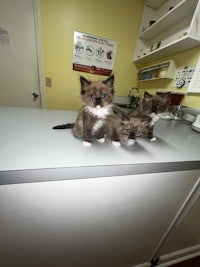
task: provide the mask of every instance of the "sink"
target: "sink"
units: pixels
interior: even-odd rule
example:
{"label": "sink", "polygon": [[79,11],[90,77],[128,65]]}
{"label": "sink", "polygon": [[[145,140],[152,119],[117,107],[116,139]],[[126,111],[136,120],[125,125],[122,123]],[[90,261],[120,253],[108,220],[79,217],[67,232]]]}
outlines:
{"label": "sink", "polygon": [[127,106],[131,105],[132,101],[132,98],[128,96],[119,96],[115,95],[113,98],[113,103],[121,106],[123,105],[124,107]]}
{"label": "sink", "polygon": [[200,115],[200,108],[194,108],[182,106],[181,109],[183,112],[193,115],[196,115],[194,116]]}

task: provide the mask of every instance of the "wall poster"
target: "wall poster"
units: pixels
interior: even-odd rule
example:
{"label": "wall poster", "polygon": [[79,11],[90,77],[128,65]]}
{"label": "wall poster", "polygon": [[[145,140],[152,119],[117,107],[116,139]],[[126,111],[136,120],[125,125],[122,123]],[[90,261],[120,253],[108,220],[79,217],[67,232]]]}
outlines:
{"label": "wall poster", "polygon": [[87,72],[92,74],[96,74],[109,76],[112,72],[113,69],[116,50],[117,43],[114,41],[100,37],[88,34],[75,31],[74,34],[74,43],[73,66],[73,70],[84,72]]}

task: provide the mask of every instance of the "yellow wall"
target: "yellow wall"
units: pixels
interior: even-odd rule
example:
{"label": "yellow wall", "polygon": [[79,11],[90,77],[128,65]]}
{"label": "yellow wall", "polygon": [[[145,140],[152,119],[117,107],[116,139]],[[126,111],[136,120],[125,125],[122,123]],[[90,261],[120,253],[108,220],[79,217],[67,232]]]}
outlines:
{"label": "yellow wall", "polygon": [[[142,82],[138,82],[137,86],[140,88],[140,93],[141,97],[142,97],[145,90],[152,94],[155,94],[157,89],[165,89],[170,91],[174,91],[181,92],[185,93],[185,96],[182,102],[182,104],[190,107],[200,108],[200,94],[196,94],[188,93],[187,95],[187,90],[186,88],[178,89],[174,87],[172,87],[173,81],[171,80],[166,79],[162,80],[148,81]],[[195,66],[200,56],[200,47],[195,47],[197,48],[190,49],[178,54],[167,57],[160,60],[159,61],[151,62],[150,66],[151,65],[158,62],[163,62],[170,59],[174,60],[178,69],[180,67],[191,66]],[[148,67],[149,64],[144,65]]]}
{"label": "yellow wall", "polygon": [[[116,95],[127,95],[131,87],[138,86],[142,98],[145,89],[154,95],[157,89],[163,89],[177,91],[186,93],[186,89],[180,89],[172,88],[172,80],[161,80],[137,83],[137,69],[133,62],[133,57],[137,39],[143,8],[144,0],[101,0],[100,2],[92,0],[40,0],[41,23],[43,51],[44,77],[52,77],[52,88],[45,87],[44,91],[46,102],[46,108],[76,110],[80,108],[80,91],[79,76],[82,75],[89,79],[102,79],[106,78],[105,76],[83,73],[72,70],[73,45],[73,35],[74,31],[78,31],[100,36],[117,41],[117,50],[114,67]],[[178,67],[190,66],[196,65],[197,61],[200,56],[200,49],[199,47],[150,63],[149,65],[171,59],[173,59]],[[200,94],[186,94],[182,104],[193,107],[200,107]]]}
{"label": "yellow wall", "polygon": [[79,77],[82,75],[89,79],[105,79],[105,76],[83,73],[72,70],[73,46],[73,35],[74,31],[78,31],[83,32],[117,41],[117,50],[114,69],[116,94],[127,95],[130,88],[136,85],[137,70],[133,62],[133,57],[137,38],[139,30],[139,26],[143,10],[144,0],[103,0],[99,1],[89,0],[40,0],[41,23],[43,51],[44,77],[52,77],[52,88],[45,87],[46,108],[76,110],[80,108],[80,103],[79,96],[80,88]]}

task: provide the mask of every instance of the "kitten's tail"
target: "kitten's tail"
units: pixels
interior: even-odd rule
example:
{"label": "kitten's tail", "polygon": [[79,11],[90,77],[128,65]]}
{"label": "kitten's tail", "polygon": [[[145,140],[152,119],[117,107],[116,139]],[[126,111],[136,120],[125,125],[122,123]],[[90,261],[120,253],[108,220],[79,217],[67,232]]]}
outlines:
{"label": "kitten's tail", "polygon": [[74,127],[75,123],[68,123],[66,124],[58,125],[53,127],[52,129],[72,129]]}

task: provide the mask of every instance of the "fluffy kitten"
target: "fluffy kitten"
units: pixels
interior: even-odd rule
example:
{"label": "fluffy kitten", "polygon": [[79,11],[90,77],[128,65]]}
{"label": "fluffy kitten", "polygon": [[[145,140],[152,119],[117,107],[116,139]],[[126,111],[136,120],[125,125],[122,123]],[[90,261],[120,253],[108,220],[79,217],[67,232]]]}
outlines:
{"label": "fluffy kitten", "polygon": [[149,139],[151,141],[156,141],[156,139],[153,134],[154,126],[156,122],[157,120],[158,122],[158,117],[156,115],[152,117],[151,113],[150,115],[145,114],[140,110],[134,110],[128,115],[134,120],[138,119],[139,120],[148,122],[146,124],[146,130],[143,135],[142,137]]}
{"label": "fluffy kitten", "polygon": [[151,117],[147,116],[139,117],[130,116],[126,115],[114,114],[114,115],[110,117],[110,124],[108,128],[108,132],[107,136],[112,140],[113,145],[118,146],[122,145],[121,144],[121,143],[129,146],[134,144],[137,138],[140,137],[142,138],[147,136],[149,129],[149,125],[151,121]]}
{"label": "fluffy kitten", "polygon": [[144,97],[142,103],[142,111],[146,114],[148,115],[153,114],[159,114],[167,111],[170,105],[170,92],[158,95],[152,95],[147,92],[144,92]]}
{"label": "fluffy kitten", "polygon": [[152,95],[147,92],[144,92],[144,96],[141,107],[141,110],[136,110],[132,111],[129,115],[132,117],[137,118],[144,119],[150,120],[148,127],[148,132],[146,132],[146,138],[152,141],[156,141],[156,139],[153,135],[154,126],[156,122],[160,119],[160,114],[161,114],[167,111],[170,105],[170,92],[168,93],[163,94],[159,95]]}
{"label": "fluffy kitten", "polygon": [[71,124],[59,125],[52,128],[55,129],[60,129],[73,128],[73,133],[75,137],[83,139],[83,145],[87,147],[92,145],[93,138],[97,138],[99,142],[105,142],[105,135],[107,131],[107,124],[106,126],[107,118],[113,113],[112,108],[112,100],[114,92],[114,75],[111,75],[108,79],[101,81],[90,81],[85,78],[81,76],[80,78],[81,90],[81,97],[83,105],[77,117],[75,124]]}

